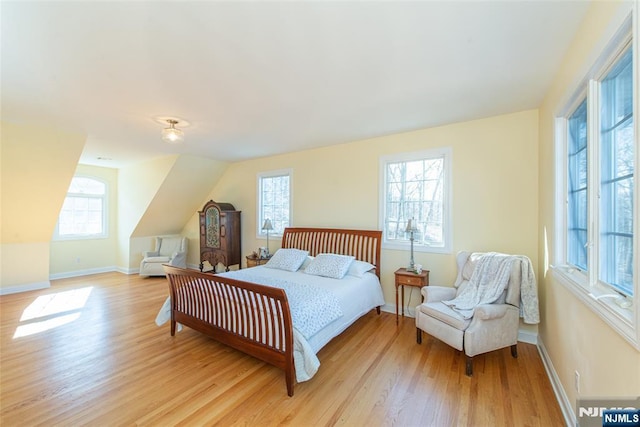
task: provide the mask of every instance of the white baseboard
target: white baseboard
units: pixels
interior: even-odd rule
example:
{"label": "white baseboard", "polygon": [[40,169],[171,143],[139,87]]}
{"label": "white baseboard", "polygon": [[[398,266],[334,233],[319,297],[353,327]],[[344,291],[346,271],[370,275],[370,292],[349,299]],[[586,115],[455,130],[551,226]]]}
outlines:
{"label": "white baseboard", "polygon": [[518,341],[535,345],[539,344],[538,343],[538,333],[534,332],[519,330],[518,335]]}
{"label": "white baseboard", "polygon": [[139,268],[132,268],[126,269],[121,267],[117,267],[115,271],[125,274],[129,275],[134,274],[138,274],[139,272]]}
{"label": "white baseboard", "polygon": [[0,295],[6,295],[11,294],[31,291],[45,289],[50,287],[51,285],[49,281],[45,281],[41,282],[38,282],[4,288],[0,288]]}
{"label": "white baseboard", "polygon": [[576,425],[577,420],[575,415],[573,406],[571,405],[560,380],[543,343],[542,340],[538,339],[537,346],[540,355],[544,366],[559,404],[565,420],[565,424],[569,427]]}
{"label": "white baseboard", "polygon": [[50,276],[50,280],[62,279],[67,278],[76,277],[95,274],[118,271],[117,267],[113,266],[103,267],[91,269],[79,270],[67,272],[51,274]]}
{"label": "white baseboard", "polygon": [[120,267],[114,266],[110,266],[106,267],[94,268],[92,269],[78,270],[67,272],[51,274],[50,276],[50,280],[62,279],[67,278],[77,277],[95,274],[105,273],[112,272],[117,272],[129,275],[139,273],[139,268],[130,268],[128,269]]}
{"label": "white baseboard", "polygon": [[381,305],[381,311],[382,311],[394,314],[396,313],[395,309],[395,305],[385,303],[382,307]]}

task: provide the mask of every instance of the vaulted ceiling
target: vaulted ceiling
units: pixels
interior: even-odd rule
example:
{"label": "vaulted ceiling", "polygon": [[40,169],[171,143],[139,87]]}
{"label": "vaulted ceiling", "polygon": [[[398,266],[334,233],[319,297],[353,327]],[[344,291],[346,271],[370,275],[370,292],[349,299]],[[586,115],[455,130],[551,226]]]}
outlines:
{"label": "vaulted ceiling", "polygon": [[[269,2],[183,1],[42,2],[2,1],[1,8],[1,120],[46,125],[88,135],[80,162],[109,167],[120,167],[166,154],[190,154],[228,162],[334,144],[538,107],[588,5],[586,1],[420,1]],[[162,125],[157,118],[170,116],[188,120],[183,144],[169,145],[160,140]]]}

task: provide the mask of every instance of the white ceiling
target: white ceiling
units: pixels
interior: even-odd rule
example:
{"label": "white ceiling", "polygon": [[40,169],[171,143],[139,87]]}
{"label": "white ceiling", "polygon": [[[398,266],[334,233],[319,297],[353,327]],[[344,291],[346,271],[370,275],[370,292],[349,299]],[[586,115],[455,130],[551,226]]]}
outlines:
{"label": "white ceiling", "polygon": [[[589,4],[584,1],[498,1],[208,2],[150,1],[68,2],[1,1],[1,120],[49,125],[88,134],[81,162],[114,168],[162,155],[184,153],[231,161],[305,149],[538,107]],[[158,116],[173,116],[189,120],[184,143],[178,146],[161,142]]]}

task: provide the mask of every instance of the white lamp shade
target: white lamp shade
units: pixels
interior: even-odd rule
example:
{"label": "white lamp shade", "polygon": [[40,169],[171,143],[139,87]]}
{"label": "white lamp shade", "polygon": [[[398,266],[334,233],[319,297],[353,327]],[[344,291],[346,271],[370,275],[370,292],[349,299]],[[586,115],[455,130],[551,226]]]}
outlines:
{"label": "white lamp shade", "polygon": [[273,230],[273,227],[270,219],[265,219],[264,224],[263,222],[262,230],[264,230],[268,231]]}

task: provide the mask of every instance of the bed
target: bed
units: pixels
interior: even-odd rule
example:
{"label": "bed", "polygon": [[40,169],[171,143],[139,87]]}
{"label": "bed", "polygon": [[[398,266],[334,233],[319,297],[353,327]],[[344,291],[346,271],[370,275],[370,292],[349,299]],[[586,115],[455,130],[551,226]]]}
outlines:
{"label": "bed", "polygon": [[[281,247],[267,265],[218,274],[211,274],[168,266],[164,266],[170,290],[170,296],[158,315],[157,324],[164,310],[171,325],[171,336],[176,334],[177,325],[187,326],[234,348],[284,370],[288,396],[293,396],[295,379],[299,382],[312,378],[320,364],[315,353],[363,315],[375,308],[379,313],[384,301],[379,279],[380,269],[381,231],[355,229],[285,228]],[[342,278],[327,277],[327,271],[320,268],[320,275],[316,267],[328,259],[341,265],[346,255],[355,259],[339,274],[346,272]],[[283,258],[282,254],[301,256],[300,252],[305,252],[304,260],[298,268],[277,262]],[[310,300],[312,295],[320,301]]]}

